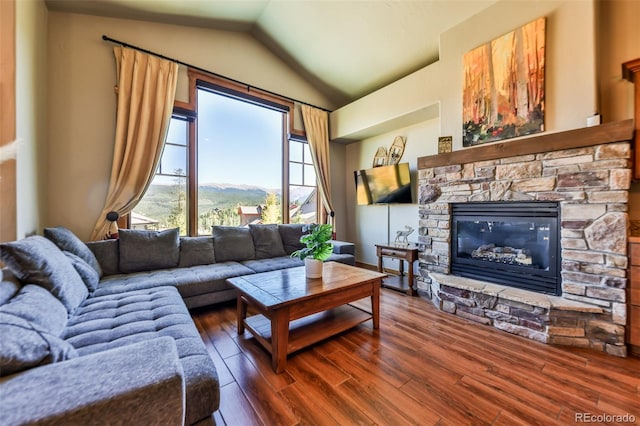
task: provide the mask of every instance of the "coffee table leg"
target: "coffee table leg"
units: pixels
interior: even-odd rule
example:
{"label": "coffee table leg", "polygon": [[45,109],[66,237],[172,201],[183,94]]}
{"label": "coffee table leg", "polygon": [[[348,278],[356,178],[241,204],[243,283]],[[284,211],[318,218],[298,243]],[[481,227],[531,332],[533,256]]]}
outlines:
{"label": "coffee table leg", "polygon": [[381,280],[373,283],[373,292],[371,298],[372,312],[373,328],[378,330],[379,326],[379,320],[380,292]]}
{"label": "coffee table leg", "polygon": [[277,373],[285,372],[286,364],[289,328],[289,314],[288,309],[281,309],[276,311],[275,311],[271,319],[271,334],[272,356],[272,368]]}
{"label": "coffee table leg", "polygon": [[237,331],[239,335],[243,334],[245,329],[244,322],[246,318],[247,312],[247,304],[241,294],[238,294],[237,301]]}

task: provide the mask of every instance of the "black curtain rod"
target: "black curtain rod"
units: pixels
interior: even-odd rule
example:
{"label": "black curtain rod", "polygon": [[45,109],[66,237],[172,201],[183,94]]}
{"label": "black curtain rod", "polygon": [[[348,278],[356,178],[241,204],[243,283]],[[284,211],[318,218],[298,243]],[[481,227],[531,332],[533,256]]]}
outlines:
{"label": "black curtain rod", "polygon": [[248,89],[253,89],[297,103],[306,105],[331,113],[332,111],[325,108],[295,99],[264,89],[254,86],[220,74],[186,63],[182,61],[159,54],[155,52],[114,39],[103,34],[102,39],[106,41],[121,45],[121,46],[130,48],[179,64],[217,77],[222,78],[234,83],[245,86]]}

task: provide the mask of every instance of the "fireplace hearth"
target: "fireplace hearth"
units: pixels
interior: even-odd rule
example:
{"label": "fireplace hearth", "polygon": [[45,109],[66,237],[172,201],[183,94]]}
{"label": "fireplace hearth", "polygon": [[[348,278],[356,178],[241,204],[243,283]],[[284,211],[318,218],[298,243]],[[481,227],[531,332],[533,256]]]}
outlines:
{"label": "fireplace hearth", "polygon": [[451,274],[481,280],[547,294],[560,295],[561,291],[559,267],[558,202],[472,202],[472,203],[451,203],[451,227],[452,231],[451,258]]}

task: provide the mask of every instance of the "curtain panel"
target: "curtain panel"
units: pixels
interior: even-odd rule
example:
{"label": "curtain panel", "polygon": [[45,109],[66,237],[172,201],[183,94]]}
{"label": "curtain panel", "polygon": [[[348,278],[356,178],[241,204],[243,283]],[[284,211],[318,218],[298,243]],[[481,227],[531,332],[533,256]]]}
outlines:
{"label": "curtain panel", "polygon": [[109,187],[104,207],[97,221],[90,240],[104,239],[109,236],[111,223],[106,218],[107,212],[117,212],[121,217],[132,211],[143,196],[155,174],[162,153],[167,132],[173,109],[178,72],[178,64],[132,49],[121,47],[114,47],[117,72],[117,97],[116,130],[113,160]]}
{"label": "curtain panel", "polygon": [[303,104],[301,107],[302,116],[318,182],[318,189],[323,206],[331,216],[327,222],[325,215],[319,215],[321,223],[328,223],[332,224],[335,232],[335,219],[331,199],[330,165],[329,158],[329,117],[326,111]]}

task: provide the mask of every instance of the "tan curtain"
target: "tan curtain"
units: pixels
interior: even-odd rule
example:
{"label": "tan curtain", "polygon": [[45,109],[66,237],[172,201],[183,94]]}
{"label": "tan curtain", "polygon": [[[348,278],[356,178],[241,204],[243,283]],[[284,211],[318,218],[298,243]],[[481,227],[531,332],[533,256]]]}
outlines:
{"label": "tan curtain", "polygon": [[320,215],[320,223],[332,223],[335,233],[335,218],[333,215],[333,209],[331,201],[331,194],[329,152],[329,130],[328,119],[329,117],[327,112],[307,105],[301,105],[302,116],[318,182],[318,190],[323,206],[330,215],[330,219],[327,221],[325,215]]}
{"label": "tan curtain", "polygon": [[106,218],[107,213],[114,211],[121,216],[128,214],[138,203],[144,194],[154,176],[161,156],[168,127],[172,113],[178,72],[178,64],[128,48],[114,47],[117,72],[117,103],[115,144],[110,183],[104,207],[96,223],[91,238],[93,240],[103,239],[108,235],[111,223]]}

